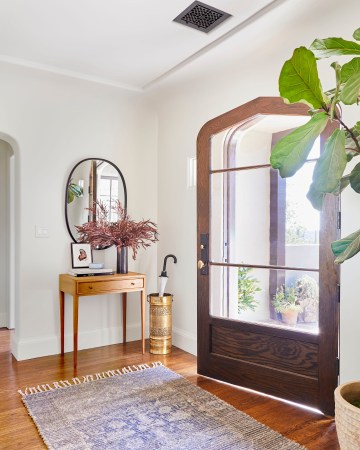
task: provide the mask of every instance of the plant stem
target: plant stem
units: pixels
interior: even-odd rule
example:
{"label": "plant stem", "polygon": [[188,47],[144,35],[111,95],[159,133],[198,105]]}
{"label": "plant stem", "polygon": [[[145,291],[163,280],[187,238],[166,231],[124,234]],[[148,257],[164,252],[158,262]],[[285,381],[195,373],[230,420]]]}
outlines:
{"label": "plant stem", "polygon": [[357,149],[352,149],[354,150],[358,153],[360,153],[360,146],[358,141],[356,137],[353,132],[349,129],[341,119],[337,119],[342,126],[348,131],[356,145]]}
{"label": "plant stem", "polygon": [[[356,149],[351,149],[358,153],[360,154],[360,145],[355,135],[351,129],[335,114],[334,115],[334,119],[338,121],[342,126],[350,135],[354,142],[356,146]],[[329,111],[330,110],[326,109],[326,112],[329,113]]]}
{"label": "plant stem", "polygon": [[331,102],[330,114],[330,118],[331,120],[334,118],[335,114],[335,109],[337,105],[340,88],[340,66],[337,64],[339,63],[333,63],[336,65],[334,66],[336,77],[336,87],[335,89],[334,96]]}

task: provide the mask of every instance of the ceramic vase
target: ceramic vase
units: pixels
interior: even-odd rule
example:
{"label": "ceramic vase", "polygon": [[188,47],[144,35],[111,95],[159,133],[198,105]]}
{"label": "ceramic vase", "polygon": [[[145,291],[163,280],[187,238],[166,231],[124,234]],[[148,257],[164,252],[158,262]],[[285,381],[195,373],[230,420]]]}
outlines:
{"label": "ceramic vase", "polygon": [[126,247],[117,247],[117,261],[116,270],[118,274],[124,274],[128,273],[128,248]]}

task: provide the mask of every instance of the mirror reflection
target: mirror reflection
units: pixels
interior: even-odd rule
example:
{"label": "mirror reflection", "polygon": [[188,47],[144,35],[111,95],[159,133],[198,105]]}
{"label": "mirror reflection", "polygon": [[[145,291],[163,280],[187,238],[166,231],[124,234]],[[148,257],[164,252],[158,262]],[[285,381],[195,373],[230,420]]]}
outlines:
{"label": "mirror reflection", "polygon": [[106,205],[110,212],[110,220],[116,222],[117,218],[112,210],[112,207],[118,199],[126,209],[127,205],[127,194],[125,181],[123,175],[116,165],[111,162],[104,159],[96,158],[89,158],[79,162],[70,173],[66,187],[65,217],[69,233],[74,242],[78,242],[78,235],[75,226],[94,220],[94,219],[88,210],[95,202],[100,201]]}
{"label": "mirror reflection", "polygon": [[[315,162],[320,155],[320,140],[316,140],[306,163],[292,178],[282,179],[269,163],[271,151],[278,140],[309,119],[305,116],[270,116],[258,116],[250,122],[233,127],[213,136],[211,142],[211,256],[211,262],[233,264],[242,267],[211,267],[211,278],[212,288],[211,311],[212,315],[274,326],[296,327],[314,333],[318,333],[319,297],[319,247],[320,213],[313,209],[306,196],[312,181],[312,174]],[[287,319],[288,310],[292,317]]]}

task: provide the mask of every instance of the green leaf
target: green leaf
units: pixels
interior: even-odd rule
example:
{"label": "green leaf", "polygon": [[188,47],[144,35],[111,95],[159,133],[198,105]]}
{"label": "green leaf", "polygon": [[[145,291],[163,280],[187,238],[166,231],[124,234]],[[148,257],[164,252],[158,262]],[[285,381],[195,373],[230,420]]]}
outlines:
{"label": "green leaf", "polygon": [[[350,132],[346,130],[345,135],[346,136],[345,143],[345,147],[347,155],[347,159],[349,163],[354,156],[359,156],[359,152],[353,137],[350,133]],[[351,129],[352,132],[355,137],[356,138],[360,145],[360,138],[359,140],[360,132],[360,122],[357,122]]]}
{"label": "green leaf", "polygon": [[357,151],[347,148],[345,148],[346,155],[347,157],[347,161],[349,162],[355,157],[359,156],[359,153]]}
{"label": "green leaf", "polygon": [[72,202],[76,196],[77,199],[83,195],[83,188],[73,183],[68,184],[67,201],[68,204]]}
{"label": "green leaf", "polygon": [[279,169],[281,177],[288,177],[293,175],[305,162],[312,148],[315,141],[324,129],[328,121],[328,117],[326,113],[322,112],[313,116],[308,123],[299,127],[295,130],[277,142],[272,151],[270,162],[273,168]]}
{"label": "green leaf", "polygon": [[322,210],[323,202],[325,195],[325,194],[316,190],[313,183],[312,183],[306,196],[309,200],[314,208],[320,211]]}
{"label": "green leaf", "polygon": [[333,192],[336,188],[344,172],[347,162],[345,150],[345,130],[336,129],[328,139],[325,144],[324,151],[316,163],[313,174],[313,183],[315,183],[316,188],[319,192],[328,193]]}
{"label": "green leaf", "polygon": [[355,30],[353,34],[353,37],[354,39],[359,41],[360,39],[360,28],[359,28]]}
{"label": "green leaf", "polygon": [[294,50],[292,58],[286,61],[281,71],[279,79],[279,88],[280,94],[286,103],[297,103],[295,102],[305,103],[313,109],[319,109],[323,107],[324,103],[328,103],[328,99],[323,92],[319,78],[316,64],[316,60],[312,52],[304,47],[301,47]]}
{"label": "green leaf", "polygon": [[83,193],[83,189],[79,186],[73,183],[71,183],[68,188],[76,197],[80,197]]}
{"label": "green leaf", "polygon": [[326,142],[324,151],[316,163],[313,174],[313,181],[308,192],[307,196],[314,208],[321,209],[322,205],[323,197],[325,193],[331,193],[338,190],[340,181],[347,163],[347,159],[345,151],[345,132],[337,128]]}
{"label": "green leaf", "polygon": [[347,176],[343,176],[340,181],[339,192],[340,193],[342,193],[344,189],[348,186],[349,186],[350,182],[350,175],[345,175]]}
{"label": "green leaf", "polygon": [[360,163],[358,163],[353,169],[350,174],[350,184],[352,188],[355,192],[360,193]]}
{"label": "green leaf", "polygon": [[344,104],[349,105],[356,103],[357,103],[358,99],[360,95],[360,71],[358,71],[353,74],[347,81],[344,85],[342,89],[341,96],[341,100]]}
{"label": "green leaf", "polygon": [[337,187],[336,190],[334,190],[332,194],[339,196],[344,190],[345,188],[349,186],[350,182],[350,174],[349,174],[347,175],[346,175],[341,178]]}
{"label": "green leaf", "polygon": [[342,66],[341,71],[341,82],[344,83],[355,73],[360,71],[360,57],[355,57],[357,58],[354,58],[350,61]]}
{"label": "green leaf", "polygon": [[69,204],[73,201],[75,197],[73,193],[68,189],[67,196],[67,203]]}
{"label": "green leaf", "polygon": [[360,229],[346,237],[336,241],[331,244],[331,247],[334,255],[336,256],[335,263],[340,264],[344,262],[345,260],[349,259],[355,255],[360,251]]}
{"label": "green leaf", "polygon": [[337,55],[360,55],[360,45],[356,42],[344,40],[345,39],[334,37],[324,39],[315,39],[313,43],[311,44],[310,49],[313,53],[317,59],[325,58]]}
{"label": "green leaf", "polygon": [[[350,130],[355,137],[358,138],[360,135],[360,122],[357,122]],[[351,142],[354,146],[355,144],[355,143],[350,132],[346,130],[346,142],[351,148]],[[349,143],[348,141],[349,139]]]}

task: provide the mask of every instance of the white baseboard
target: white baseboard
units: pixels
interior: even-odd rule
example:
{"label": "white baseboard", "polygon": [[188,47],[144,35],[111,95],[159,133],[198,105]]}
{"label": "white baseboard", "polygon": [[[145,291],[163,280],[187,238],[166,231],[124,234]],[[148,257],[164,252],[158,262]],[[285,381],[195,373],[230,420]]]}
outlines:
{"label": "white baseboard", "polygon": [[[60,336],[46,336],[39,338],[17,339],[15,335],[12,340],[12,352],[15,358],[19,361],[40,357],[54,355],[60,353]],[[79,332],[78,337],[78,348],[79,350],[115,344],[122,342],[122,327],[113,327],[108,328]],[[196,335],[180,329],[173,327],[173,345],[194,355],[197,355],[197,342]],[[140,323],[127,325],[127,341],[129,342],[141,339],[141,327]],[[72,333],[65,334],[65,352],[69,352],[73,350],[73,338]]]}
{"label": "white baseboard", "polygon": [[173,327],[173,331],[172,342],[175,346],[185,351],[194,355],[197,355],[197,338],[195,334]]}
{"label": "white baseboard", "polygon": [[[60,353],[60,336],[48,336],[40,338],[30,338],[17,340],[15,336],[12,342],[12,352],[14,356],[18,361],[40,357],[54,355]],[[113,327],[82,332],[78,333],[78,350],[104,346],[120,343],[122,342],[122,327]],[[127,342],[141,339],[141,326],[139,322],[138,324],[131,324],[127,325]],[[73,334],[65,334],[65,352],[69,352],[73,350]]]}

